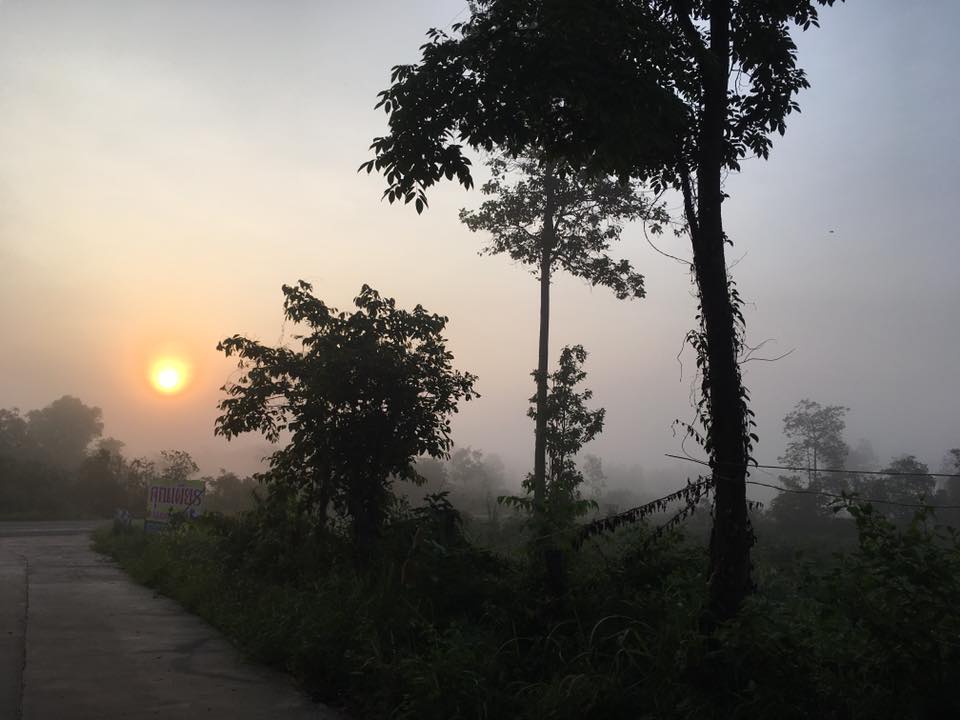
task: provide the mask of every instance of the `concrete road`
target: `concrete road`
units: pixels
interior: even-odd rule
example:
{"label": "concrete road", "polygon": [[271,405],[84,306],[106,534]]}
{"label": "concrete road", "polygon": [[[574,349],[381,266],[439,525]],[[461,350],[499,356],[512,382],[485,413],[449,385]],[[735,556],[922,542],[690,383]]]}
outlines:
{"label": "concrete road", "polygon": [[135,720],[141,718],[226,720],[271,719],[332,720],[341,716],[298,692],[288,677],[244,661],[236,650],[216,631],[172,601],[130,581],[111,561],[89,550],[91,523],[5,523],[0,523],[0,720]]}

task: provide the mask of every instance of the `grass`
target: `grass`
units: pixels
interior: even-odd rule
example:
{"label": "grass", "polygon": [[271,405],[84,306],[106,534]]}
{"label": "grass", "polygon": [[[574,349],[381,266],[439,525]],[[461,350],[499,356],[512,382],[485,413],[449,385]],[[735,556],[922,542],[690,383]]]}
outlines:
{"label": "grass", "polygon": [[570,560],[568,593],[552,597],[522,553],[480,550],[438,517],[405,518],[386,528],[377,557],[358,567],[345,537],[318,536],[298,524],[278,525],[250,515],[240,519],[210,518],[155,536],[102,529],[95,534],[95,548],[114,557],[133,578],[169,595],[222,630],[251,656],[290,672],[315,698],[347,707],[354,716],[377,718],[787,718],[937,718],[960,714],[955,688],[960,675],[960,555],[956,541],[923,526],[896,529],[875,516],[861,518],[858,546],[824,564],[822,554],[800,561],[781,550],[759,554],[762,586],[738,619],[707,640],[697,627],[705,581],[703,547],[674,535],[653,545],[642,526],[589,544]]}

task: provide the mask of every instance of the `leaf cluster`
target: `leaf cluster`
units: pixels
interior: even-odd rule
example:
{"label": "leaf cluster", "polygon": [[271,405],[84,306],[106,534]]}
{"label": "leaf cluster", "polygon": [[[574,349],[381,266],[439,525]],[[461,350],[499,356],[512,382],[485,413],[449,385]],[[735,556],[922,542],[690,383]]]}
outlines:
{"label": "leaf cluster", "polygon": [[[834,0],[734,0],[718,3],[693,0],[483,0],[472,5],[471,17],[448,32],[430,30],[418,63],[393,67],[390,87],[382,92],[377,106],[388,114],[389,133],[372,141],[374,156],[360,168],[385,174],[388,200],[416,201],[418,212],[426,206],[426,190],[444,178],[472,187],[471,167],[463,146],[490,151],[498,147],[517,157],[531,147],[541,148],[548,157],[603,173],[652,181],[656,187],[674,187],[699,158],[705,89],[719,71],[729,75],[723,165],[734,171],[748,154],[767,158],[771,147],[770,133],[784,134],[786,117],[799,109],[795,95],[809,84],[798,62],[791,27],[807,29],[818,24],[818,7],[834,4]],[[729,13],[729,56],[718,57],[708,32],[713,10]]]}
{"label": "leaf cluster", "polygon": [[223,414],[217,418],[215,432],[228,438],[247,432],[260,432],[273,443],[288,433],[289,445],[273,454],[268,479],[291,487],[302,506],[323,512],[326,501],[333,500],[344,512],[355,512],[354,499],[377,506],[376,514],[382,514],[390,477],[419,482],[414,459],[419,456],[446,457],[452,444],[450,423],[459,401],[475,398],[475,376],[455,370],[442,333],[448,318],[428,312],[420,305],[407,312],[365,284],[354,301],[356,312],[342,312],[313,296],[311,285],[302,281],[295,286],[283,286],[285,319],[305,329],[293,337],[300,347],[272,347],[236,334],[217,345],[226,356],[238,356],[242,377],[223,388],[227,396],[218,405]]}
{"label": "leaf cluster", "polygon": [[[585,479],[575,460],[582,447],[594,439],[603,429],[605,413],[604,408],[590,409],[586,406],[593,394],[590,389],[577,389],[587,376],[582,366],[588,356],[582,345],[564,347],[561,352],[557,370],[549,376],[549,387],[545,409],[546,419],[546,447],[547,465],[544,514],[549,530],[558,531],[570,529],[578,517],[597,507],[596,501],[583,498],[580,487]],[[533,475],[529,474],[522,484],[528,496],[499,498],[501,502],[532,512]],[[530,398],[531,406],[528,410],[528,416],[537,421],[536,395]]]}
{"label": "leaf cluster", "polygon": [[[477,210],[461,210],[460,219],[472,231],[490,233],[491,241],[481,254],[504,254],[530,268],[538,276],[545,251],[551,270],[561,269],[592,284],[610,288],[619,299],[644,297],[643,277],[625,260],[615,260],[610,253],[611,245],[620,240],[624,224],[641,219],[659,228],[670,221],[664,206],[645,196],[637,183],[576,170],[568,165],[558,165],[537,157],[512,158],[503,155],[492,157],[487,164],[492,176],[480,189],[487,198]],[[550,228],[546,230],[544,220],[548,213]]]}

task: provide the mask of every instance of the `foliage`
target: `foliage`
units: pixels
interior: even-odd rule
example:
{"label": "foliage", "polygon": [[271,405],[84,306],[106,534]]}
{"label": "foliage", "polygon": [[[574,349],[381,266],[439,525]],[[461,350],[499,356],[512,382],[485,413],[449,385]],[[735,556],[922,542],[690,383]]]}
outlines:
{"label": "foliage", "polygon": [[781,464],[797,468],[807,468],[805,483],[799,473],[778,478],[784,486],[794,490],[806,490],[811,494],[785,493],[775,498],[771,505],[772,516],[785,526],[809,525],[831,516],[830,508],[831,498],[814,494],[821,492],[837,495],[851,488],[847,477],[838,472],[824,473],[820,469],[839,470],[844,468],[849,449],[843,437],[845,418],[850,408],[834,405],[826,406],[804,398],[783,418],[783,432],[788,441],[784,454],[778,459]]}
{"label": "foliage", "polygon": [[[548,483],[556,489],[569,480],[559,476],[547,481],[547,438],[550,302],[552,275],[558,268],[597,285],[608,287],[621,299],[644,296],[643,277],[625,260],[614,261],[609,252],[611,243],[620,239],[623,223],[640,218],[657,223],[667,222],[666,210],[643,197],[634,183],[588,174],[546,158],[534,151],[531,156],[513,159],[503,155],[492,158],[488,163],[492,176],[481,190],[488,198],[477,211],[461,210],[460,219],[473,231],[488,231],[493,239],[484,252],[491,254],[503,253],[531,268],[540,285],[538,364],[534,374],[537,390],[533,399],[535,428],[534,470],[529,482],[532,497],[530,508],[539,526],[538,535],[548,532],[560,510],[557,495],[549,498]],[[571,490],[560,495],[573,497]]]}
{"label": "foliage", "polygon": [[87,448],[95,438],[99,437],[103,428],[101,408],[87,406],[77,398],[72,396],[63,396],[45,408],[31,411],[27,414],[26,436],[34,452],[45,457],[54,466],[69,470],[74,469],[83,461]]}
{"label": "foliage", "polygon": [[736,620],[721,625],[710,640],[699,631],[705,549],[671,532],[654,539],[641,523],[615,535],[593,538],[571,557],[569,588],[562,603],[546,597],[522,564],[473,548],[461,532],[458,516],[443,496],[432,496],[421,510],[393,512],[379,540],[375,563],[358,570],[349,561],[349,538],[335,533],[289,542],[290,523],[275,523],[276,505],[236,518],[208,517],[160,536],[99,532],[96,546],[114,555],[135,578],[169,594],[214,623],[251,654],[291,671],[318,699],[347,704],[357,717],[450,718],[647,718],[668,719],[766,717],[871,720],[954,717],[960,709],[955,683],[960,667],[960,537],[935,526],[929,512],[921,511],[908,526],[898,527],[868,505],[846,504],[850,518],[837,518],[857,538],[849,552],[815,555],[805,562],[759,555],[762,585]]}
{"label": "foliage", "polygon": [[869,505],[845,504],[856,521],[859,540],[854,551],[836,556],[833,562],[808,565],[796,580],[797,586],[757,597],[747,605],[743,616],[728,630],[726,654],[738,674],[750,680],[748,697],[740,697],[743,716],[812,717],[861,719],[954,717],[960,710],[954,684],[960,670],[960,613],[960,539],[956,533],[932,526],[930,510],[920,510],[907,527],[898,527]]}
{"label": "foliage", "polygon": [[714,526],[711,543],[710,615],[731,618],[751,588],[749,552],[754,541],[747,516],[745,479],[754,437],[738,359],[744,346],[741,304],[727,273],[722,213],[724,172],[739,170],[742,157],[769,156],[772,132],[784,133],[786,116],[799,109],[794,96],[809,84],[800,68],[791,29],[818,25],[818,8],[835,0],[791,0],[787,2],[648,0],[585,3],[532,0],[482,0],[471,5],[471,16],[449,33],[431,29],[418,64],[394,66],[389,88],[381,93],[378,105],[388,114],[389,134],[373,140],[374,157],[360,168],[384,173],[388,184],[383,196],[425,208],[427,189],[446,177],[472,187],[473,180],[463,144],[478,149],[502,148],[515,157],[534,146],[548,159],[601,173],[650,182],[654,190],[673,189],[683,194],[683,212],[693,248],[693,269],[700,302],[700,332],[693,333],[704,377],[700,409],[715,483]]}
{"label": "foliage", "polygon": [[454,505],[476,515],[482,516],[492,523],[496,523],[499,516],[499,509],[497,498],[503,491],[506,481],[503,462],[495,455],[485,455],[482,451],[467,446],[456,449],[452,454],[447,465],[449,472],[449,498]]}
{"label": "foliage", "polygon": [[620,175],[679,186],[679,174],[695,166],[704,118],[704,83],[699,66],[711,51],[708,29],[713,11],[730,13],[730,72],[738,81],[730,86],[722,160],[728,169],[737,170],[741,157],[769,155],[772,132],[784,133],[786,116],[799,108],[794,96],[809,83],[798,66],[790,25],[805,29],[818,24],[818,6],[833,5],[833,0],[796,0],[774,4],[733,0],[719,4],[670,0],[583,3],[485,0],[474,4],[468,21],[453,26],[452,33],[430,30],[418,64],[393,66],[390,87],[381,93],[378,105],[387,112],[390,134],[373,140],[374,157],[361,168],[381,171],[389,181],[385,197],[426,206],[426,190],[444,178],[472,186],[472,174],[461,143],[476,149],[504,148],[517,157],[529,146],[543,148],[548,157]]}
{"label": "foliage", "polygon": [[935,487],[935,480],[930,474],[927,465],[919,461],[912,455],[904,455],[894,459],[883,471],[884,475],[865,475],[856,479],[854,488],[862,497],[879,502],[878,512],[895,521],[903,523],[908,522],[916,510],[908,506],[932,500]]}
{"label": "foliage", "polygon": [[188,452],[180,450],[173,450],[169,451],[163,450],[160,454],[160,459],[156,466],[156,471],[159,476],[174,484],[188,481],[192,477],[199,471],[199,467]]}
{"label": "foliage", "polygon": [[64,396],[45,407],[22,414],[18,409],[0,409],[0,511],[6,518],[49,519],[87,517],[109,517],[118,508],[142,511],[146,496],[133,481],[130,462],[122,456],[123,443],[112,438],[102,438],[102,413],[99,408],[88,406],[73,396]]}
{"label": "foliage", "polygon": [[[546,442],[548,465],[545,504],[547,525],[540,530],[553,534],[573,528],[574,520],[596,506],[596,501],[583,498],[580,489],[585,477],[575,461],[582,447],[593,439],[602,431],[605,412],[603,408],[593,410],[587,409],[587,403],[592,397],[592,390],[586,389],[578,392],[577,388],[587,376],[582,366],[588,356],[583,346],[564,347],[560,356],[558,369],[551,375],[546,407]],[[526,497],[502,497],[505,503],[532,511],[533,476],[529,474],[522,484],[527,493]],[[527,411],[530,418],[537,419],[536,396],[529,399],[534,406]]]}
{"label": "foliage", "polygon": [[[619,241],[624,223],[642,218],[661,224],[668,221],[665,211],[645,198],[636,184],[575,171],[571,168],[551,166],[548,191],[548,175],[543,158],[495,156],[487,164],[492,176],[480,190],[488,197],[477,210],[461,210],[460,219],[473,232],[483,231],[491,234],[491,241],[482,254],[504,254],[529,267],[536,276],[540,272],[545,252],[551,271],[559,269],[596,285],[610,288],[618,298],[644,297],[643,278],[626,260],[614,260],[609,253],[611,243]],[[544,235],[544,216],[550,210],[551,233]]]}
{"label": "foliage", "polygon": [[804,398],[783,418],[783,431],[789,442],[784,454],[778,460],[783,464],[794,466],[813,468],[814,473],[820,468],[842,469],[850,449],[842,438],[845,427],[845,416],[850,409],[842,406],[822,406],[818,403]]}
{"label": "foliage", "polygon": [[22,416],[17,408],[0,410],[0,455],[18,459],[39,461],[65,471],[75,471],[83,461],[88,448],[94,440],[100,436],[103,428],[101,408],[87,406],[76,397],[65,395],[43,408],[30,411]]}
{"label": "foliage", "polygon": [[254,509],[256,502],[255,491],[259,485],[253,477],[241,477],[234,473],[221,469],[217,476],[203,478],[206,488],[204,499],[204,506],[207,512],[217,512],[230,515]]}
{"label": "foliage", "polygon": [[[557,370],[551,375],[546,407],[546,442],[548,463],[546,504],[548,521],[557,528],[571,527],[575,519],[597,505],[593,500],[583,500],[580,489],[585,477],[574,461],[582,447],[593,440],[603,429],[605,409],[590,410],[586,406],[593,396],[590,389],[576,390],[586,377],[586,372],[581,368],[588,355],[581,345],[564,347],[561,352]],[[528,409],[528,415],[535,420],[537,416],[536,406]]]}
{"label": "foliage", "polygon": [[328,504],[351,519],[356,543],[360,549],[369,545],[383,522],[389,503],[391,478],[419,482],[414,459],[422,455],[443,457],[450,451],[450,416],[457,411],[457,401],[472,399],[475,376],[454,370],[442,334],[448,318],[429,313],[419,304],[411,311],[397,309],[395,301],[364,285],[355,300],[356,312],[341,312],[313,296],[311,285],[302,281],[296,286],[283,286],[285,320],[305,326],[305,334],[294,336],[301,348],[270,347],[238,335],[223,340],[217,347],[228,356],[237,356],[243,375],[237,382],[223,388],[228,396],[218,404],[223,414],[217,419],[215,433],[231,438],[246,432],[262,432],[272,443],[288,432],[291,442],[270,457],[270,471],[263,477],[269,487],[321,529],[326,523]]}
{"label": "foliage", "polygon": [[944,490],[945,496],[951,504],[956,504],[960,505],[960,448],[954,448],[949,451],[944,459],[943,466],[946,473],[954,474],[955,476],[946,480]]}

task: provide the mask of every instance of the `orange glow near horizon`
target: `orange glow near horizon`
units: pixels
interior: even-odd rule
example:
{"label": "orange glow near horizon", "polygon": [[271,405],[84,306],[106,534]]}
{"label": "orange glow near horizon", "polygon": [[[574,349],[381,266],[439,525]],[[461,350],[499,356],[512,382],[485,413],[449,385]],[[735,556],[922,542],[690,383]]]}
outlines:
{"label": "orange glow near horizon", "polygon": [[174,395],[180,393],[186,386],[189,379],[189,368],[186,363],[179,359],[166,357],[159,359],[153,363],[149,374],[151,383],[155,390],[164,395]]}

